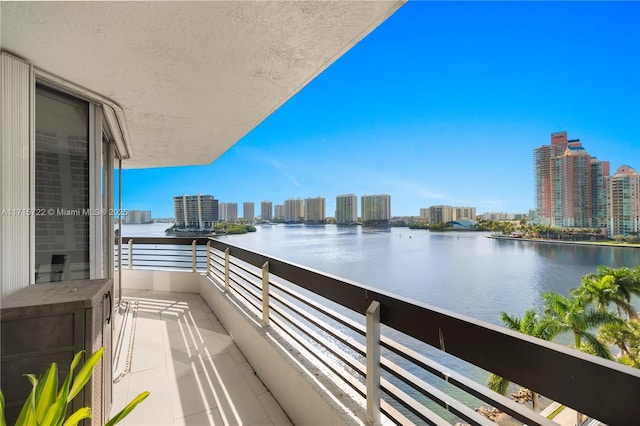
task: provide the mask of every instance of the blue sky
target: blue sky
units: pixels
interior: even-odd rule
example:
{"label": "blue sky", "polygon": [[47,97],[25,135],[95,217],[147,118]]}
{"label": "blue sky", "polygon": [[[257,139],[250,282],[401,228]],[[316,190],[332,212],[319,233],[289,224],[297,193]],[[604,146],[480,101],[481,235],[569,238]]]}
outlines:
{"label": "blue sky", "polygon": [[173,217],[172,196],[186,194],[212,194],[222,202],[237,202],[241,216],[243,201],[256,202],[256,215],[263,199],[280,205],[288,198],[326,197],[327,216],[334,215],[336,194],[391,194],[392,215],[419,215],[419,208],[440,204],[476,207],[478,213],[492,211],[525,212],[534,206],[533,149],[549,142],[551,132],[567,130],[569,138],[579,138],[590,155],[610,161],[612,173],[624,163],[640,171],[640,2],[409,2],[212,164],[204,166],[123,171],[123,208],[152,210],[153,217]]}

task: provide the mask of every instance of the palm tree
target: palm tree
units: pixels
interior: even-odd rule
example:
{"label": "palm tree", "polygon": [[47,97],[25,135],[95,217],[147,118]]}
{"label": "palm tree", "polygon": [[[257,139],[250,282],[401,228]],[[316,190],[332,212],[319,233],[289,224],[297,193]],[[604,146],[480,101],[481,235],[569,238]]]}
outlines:
{"label": "palm tree", "polygon": [[[605,310],[597,310],[590,307],[587,298],[573,296],[565,297],[556,293],[551,292],[543,294],[545,305],[545,312],[552,316],[557,322],[560,332],[572,332],[574,336],[575,349],[591,351],[596,355],[608,359],[612,359],[610,351],[607,345],[598,340],[596,336],[588,330],[606,324],[619,324],[624,322],[618,316]],[[577,421],[577,425],[581,424],[582,414],[576,411]],[[587,342],[583,347],[583,341]]]}
{"label": "palm tree", "polygon": [[612,284],[616,286],[616,291],[618,294],[611,302],[615,303],[617,307],[620,317],[622,309],[627,313],[629,318],[636,318],[637,315],[631,304],[631,299],[632,295],[640,296],[640,266],[633,268],[619,268],[615,269],[607,266],[599,266],[597,273],[591,274],[585,277],[585,279],[601,279],[607,278]]}
{"label": "palm tree", "polygon": [[621,324],[612,324],[601,326],[599,333],[599,339],[606,343],[613,344],[619,347],[623,355],[619,360],[620,362],[631,365],[636,368],[640,368],[640,321],[636,320],[630,320]]}
{"label": "palm tree", "polygon": [[616,278],[610,274],[592,274],[583,277],[581,286],[574,289],[570,294],[583,299],[587,303],[593,303],[597,309],[603,312],[607,311],[608,306],[612,303],[616,305],[618,312],[618,316],[621,317],[621,310],[626,311],[631,318],[635,315],[634,310],[630,302],[626,300],[619,286],[616,282]]}
{"label": "palm tree", "polygon": [[574,344],[576,349],[583,349],[583,343],[596,355],[608,359],[612,359],[611,354],[608,347],[597,339],[595,335],[588,330],[606,324],[614,324],[623,322],[620,318],[611,312],[593,309],[589,306],[589,302],[585,298],[572,296],[566,297],[556,293],[550,292],[543,294],[545,305],[545,312],[555,319],[560,332],[572,332],[574,336]]}
{"label": "palm tree", "polygon": [[[542,317],[538,316],[534,309],[527,310],[522,318],[502,312],[501,319],[505,326],[510,329],[527,335],[549,341],[556,337],[559,332],[558,324],[556,320],[546,315]],[[506,393],[509,384],[508,380],[500,376],[491,373],[487,385],[490,389],[503,395]],[[540,413],[539,394],[531,390],[533,409],[536,413]]]}

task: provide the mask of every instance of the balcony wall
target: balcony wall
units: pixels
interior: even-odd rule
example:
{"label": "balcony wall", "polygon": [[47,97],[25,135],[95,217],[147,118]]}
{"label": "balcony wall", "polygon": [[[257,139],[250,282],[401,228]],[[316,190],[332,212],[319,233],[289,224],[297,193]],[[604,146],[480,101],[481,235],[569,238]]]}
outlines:
{"label": "balcony wall", "polygon": [[[216,283],[202,273],[181,271],[123,269],[122,274],[123,289],[132,290],[160,291],[199,294],[207,303],[255,371],[258,376],[282,407],[294,424],[299,425],[309,424],[328,425],[365,425],[366,414],[363,407],[347,395],[350,390],[337,387],[338,380],[332,380],[332,372],[319,368],[301,354],[299,349],[270,329],[262,327],[258,319],[239,304],[234,302],[222,289],[223,283]],[[344,394],[346,396],[339,400],[334,395]]]}

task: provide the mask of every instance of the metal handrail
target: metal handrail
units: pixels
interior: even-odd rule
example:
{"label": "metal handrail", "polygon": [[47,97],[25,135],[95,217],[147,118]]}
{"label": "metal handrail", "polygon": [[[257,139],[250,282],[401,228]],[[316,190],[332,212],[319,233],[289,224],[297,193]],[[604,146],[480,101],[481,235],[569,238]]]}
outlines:
{"label": "metal handrail", "polygon": [[[640,371],[549,342],[534,338],[487,323],[404,298],[358,283],[326,274],[217,240],[205,238],[133,238],[130,254],[126,250],[131,238],[123,238],[123,268],[127,265],[128,258],[135,259],[143,245],[162,245],[191,246],[191,259],[185,250],[180,257],[219,283],[240,297],[254,313],[292,338],[360,395],[367,396],[365,363],[366,353],[364,341],[369,331],[362,323],[372,302],[380,302],[379,322],[397,331],[486,370],[499,375],[610,425],[635,423],[640,416],[640,407],[636,402],[637,391],[640,387]],[[403,406],[420,420],[433,424],[443,423],[443,419],[396,385],[401,382],[472,424],[485,424],[486,420],[391,360],[384,353],[379,362],[378,375],[383,375],[376,386],[385,393],[377,409],[398,423],[410,421],[396,408]],[[396,355],[427,373],[463,391],[527,424],[554,424],[525,407],[488,389],[382,334],[378,344],[386,353]],[[339,309],[331,308],[323,300],[334,302]]]}

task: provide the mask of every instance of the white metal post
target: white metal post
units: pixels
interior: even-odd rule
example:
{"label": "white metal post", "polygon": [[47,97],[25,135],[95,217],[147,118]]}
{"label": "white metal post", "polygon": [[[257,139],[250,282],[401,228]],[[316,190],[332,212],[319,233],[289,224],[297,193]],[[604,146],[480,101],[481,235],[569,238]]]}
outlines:
{"label": "white metal post", "polygon": [[265,262],[262,268],[262,304],[263,326],[265,327],[269,326],[269,262]]}
{"label": "white metal post", "polygon": [[211,242],[209,241],[208,240],[207,245],[206,260],[207,264],[206,271],[206,276],[209,276],[211,272]]}
{"label": "white metal post", "polygon": [[230,268],[229,270],[230,263],[230,259],[229,261],[230,255],[230,248],[225,249],[225,292],[229,292],[230,280]]}
{"label": "white metal post", "polygon": [[380,303],[376,301],[372,301],[366,312],[366,385],[367,419],[372,425],[380,425]]}
{"label": "white metal post", "polygon": [[193,240],[192,243],[192,271],[195,272],[197,271],[197,244],[196,240]]}
{"label": "white metal post", "polygon": [[133,239],[130,239],[128,243],[128,269],[132,269],[133,257]]}

